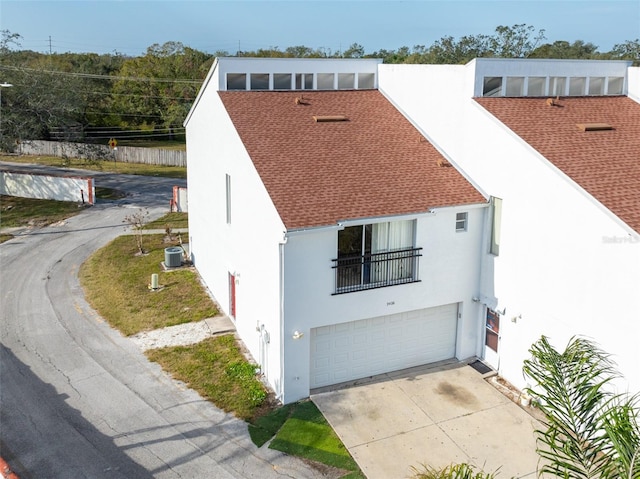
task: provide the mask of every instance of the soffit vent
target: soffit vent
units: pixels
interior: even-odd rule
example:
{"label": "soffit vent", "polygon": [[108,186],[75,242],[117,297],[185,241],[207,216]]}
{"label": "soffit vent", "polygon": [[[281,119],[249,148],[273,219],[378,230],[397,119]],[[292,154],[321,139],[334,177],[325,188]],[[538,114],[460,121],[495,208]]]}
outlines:
{"label": "soffit vent", "polygon": [[342,115],[320,116],[317,115],[312,117],[315,122],[335,122],[348,121],[347,117]]}
{"label": "soffit vent", "polygon": [[614,129],[612,125],[605,123],[581,123],[576,125],[580,130],[584,132],[591,131],[597,131],[612,130]]}

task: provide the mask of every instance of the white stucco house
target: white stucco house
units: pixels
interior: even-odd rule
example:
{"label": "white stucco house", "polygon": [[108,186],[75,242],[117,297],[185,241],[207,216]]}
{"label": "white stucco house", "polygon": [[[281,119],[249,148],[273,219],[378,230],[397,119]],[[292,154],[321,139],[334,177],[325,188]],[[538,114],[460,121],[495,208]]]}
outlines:
{"label": "white stucco house", "polygon": [[444,359],[473,357],[482,354],[483,330],[478,324],[481,306],[472,300],[479,290],[480,268],[489,199],[476,188],[376,89],[379,61],[317,60],[265,60],[228,58],[216,60],[185,123],[187,131],[190,243],[194,264],[225,312],[235,321],[237,331],[281,400],[286,403],[306,397],[315,388]]}
{"label": "white stucco house", "polygon": [[377,60],[331,60],[223,58],[215,62],[186,121],[191,250],[196,267],[225,312],[234,319],[238,331],[280,399],[287,403],[307,396],[315,388],[444,359],[480,358],[518,387],[526,386],[521,369],[531,344],[544,334],[561,348],[572,335],[590,336],[614,356],[632,391],[640,391],[640,357],[636,343],[640,331],[640,69],[627,62],[477,59],[466,65],[383,65]]}
{"label": "white stucco house", "polygon": [[499,200],[501,211],[499,252],[483,268],[481,301],[502,313],[497,336],[488,324],[487,338],[495,343],[485,348],[484,359],[519,388],[526,385],[521,369],[530,345],[544,333],[561,349],[573,335],[584,335],[597,341],[617,361],[631,391],[640,391],[640,354],[637,345],[640,327],[640,69],[622,61],[527,60],[479,59],[462,66],[410,66],[380,65],[379,87],[478,187]]}

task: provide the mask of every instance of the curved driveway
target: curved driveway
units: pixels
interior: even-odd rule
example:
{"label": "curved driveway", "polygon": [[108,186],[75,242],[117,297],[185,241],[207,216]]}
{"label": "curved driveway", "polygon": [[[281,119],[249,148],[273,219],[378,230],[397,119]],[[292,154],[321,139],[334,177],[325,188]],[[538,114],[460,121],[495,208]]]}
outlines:
{"label": "curved driveway", "polygon": [[132,342],[108,326],[85,302],[77,276],[78,268],[90,254],[124,231],[123,219],[133,206],[145,205],[155,217],[167,211],[172,185],[186,183],[180,180],[119,175],[96,174],[96,185],[116,187],[133,193],[125,202],[98,204],[56,227],[50,227],[23,234],[0,246],[0,454],[22,478],[214,478],[277,477],[314,478],[323,476],[300,461],[264,447],[258,450],[250,441],[245,423],[221,411],[163,373],[157,364],[149,362]]}

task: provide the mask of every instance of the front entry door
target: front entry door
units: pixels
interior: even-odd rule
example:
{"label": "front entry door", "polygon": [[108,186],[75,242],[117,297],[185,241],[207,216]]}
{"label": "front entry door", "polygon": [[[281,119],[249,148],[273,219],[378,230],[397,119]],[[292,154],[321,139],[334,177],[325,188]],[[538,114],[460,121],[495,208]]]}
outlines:
{"label": "front entry door", "polygon": [[486,308],[485,337],[485,355],[484,360],[495,369],[497,370],[499,366],[499,354],[500,332],[500,314],[496,311]]}

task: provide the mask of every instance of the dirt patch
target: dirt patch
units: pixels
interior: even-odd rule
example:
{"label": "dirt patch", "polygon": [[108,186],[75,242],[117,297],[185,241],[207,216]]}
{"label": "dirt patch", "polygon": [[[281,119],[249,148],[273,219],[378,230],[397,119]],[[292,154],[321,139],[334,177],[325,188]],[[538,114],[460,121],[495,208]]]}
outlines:
{"label": "dirt patch", "polygon": [[535,405],[531,403],[527,395],[503,378],[497,375],[486,378],[486,381],[533,417],[540,421],[544,421],[544,415]]}

